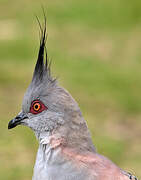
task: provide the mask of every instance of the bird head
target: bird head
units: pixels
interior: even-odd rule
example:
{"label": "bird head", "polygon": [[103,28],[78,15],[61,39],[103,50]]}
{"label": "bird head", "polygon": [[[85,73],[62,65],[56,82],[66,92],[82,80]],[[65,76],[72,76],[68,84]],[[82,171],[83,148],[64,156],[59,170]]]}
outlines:
{"label": "bird head", "polygon": [[44,28],[42,28],[39,22],[41,33],[40,44],[38,56],[34,71],[32,80],[24,96],[22,105],[22,109],[20,113],[16,117],[10,121],[8,125],[8,129],[14,128],[18,125],[24,125],[30,127],[35,133],[39,140],[40,140],[42,136],[57,134],[65,139],[65,140],[70,147],[76,147],[80,149],[95,150],[85,121],[82,115],[79,107],[77,103],[69,93],[68,91],[67,91],[59,85],[57,79],[55,79],[51,76],[50,63],[47,56],[46,39],[47,35],[46,30],[46,22]]}
{"label": "bird head", "polygon": [[8,127],[8,129],[14,128],[18,125],[24,125],[29,127],[33,130],[37,132],[51,131],[66,123],[70,118],[70,114],[73,114],[70,112],[74,112],[78,111],[80,113],[79,107],[75,101],[67,91],[63,88],[59,86],[57,80],[55,79],[51,76],[50,63],[47,56],[46,39],[47,35],[46,30],[46,26],[43,28],[40,26],[41,31],[40,46],[37,60],[34,71],[32,80],[24,96],[22,105],[22,109],[20,113],[13,119],[9,122]]}

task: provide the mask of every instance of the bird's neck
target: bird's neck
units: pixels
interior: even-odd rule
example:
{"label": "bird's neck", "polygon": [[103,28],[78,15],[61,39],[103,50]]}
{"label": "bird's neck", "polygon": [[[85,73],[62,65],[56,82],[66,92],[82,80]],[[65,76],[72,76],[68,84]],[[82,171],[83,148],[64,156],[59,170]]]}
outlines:
{"label": "bird's neck", "polygon": [[53,178],[52,178],[55,171],[59,172],[59,170],[57,164],[60,163],[62,164],[64,160],[63,159],[61,155],[61,148],[58,146],[53,147],[53,140],[50,133],[46,132],[47,133],[36,133],[36,135],[39,141],[39,146],[36,158],[36,160],[34,168],[34,172],[32,180],[50,179],[55,179]]}
{"label": "bird's neck", "polygon": [[[50,179],[54,179],[58,180],[62,179],[62,180],[67,178],[64,177],[64,173],[73,179],[82,179],[82,178],[87,179],[86,177],[84,178],[84,175],[87,176],[84,173],[82,176],[82,171],[77,168],[76,167],[75,162],[74,164],[73,159],[75,156],[76,158],[78,153],[75,153],[77,152],[66,147],[64,147],[64,139],[58,136],[48,135],[48,132],[45,137],[45,133],[40,139],[40,142],[37,154],[36,161],[34,168],[34,172],[32,180]],[[73,175],[72,173],[73,171]],[[59,177],[58,175],[59,173]]]}
{"label": "bird's neck", "polygon": [[92,142],[92,140],[86,124],[84,120],[78,124],[74,122],[71,121],[69,124],[66,124],[51,132],[47,132],[35,133],[40,145],[42,146],[43,145],[51,148],[54,149],[57,147],[65,147],[73,149],[78,152],[88,151],[91,152],[95,152],[95,148]]}
{"label": "bird's neck", "polygon": [[[59,173],[60,169],[60,164],[62,164],[64,168],[65,165],[66,170],[70,173],[72,166],[73,168],[73,162],[71,165],[68,159],[72,159],[73,156],[79,154],[79,155],[84,154],[88,152],[95,152],[95,148],[94,147],[88,130],[86,124],[84,120],[81,121],[77,121],[77,123],[74,121],[70,121],[70,123],[66,124],[51,132],[45,132],[35,133],[37,138],[39,142],[39,147],[34,168],[34,171],[33,180],[38,180],[43,179],[41,178],[45,176],[48,177],[48,172],[45,168],[50,169],[54,173],[50,175],[53,176],[55,172]],[[38,177],[39,178],[34,178],[34,177]]]}

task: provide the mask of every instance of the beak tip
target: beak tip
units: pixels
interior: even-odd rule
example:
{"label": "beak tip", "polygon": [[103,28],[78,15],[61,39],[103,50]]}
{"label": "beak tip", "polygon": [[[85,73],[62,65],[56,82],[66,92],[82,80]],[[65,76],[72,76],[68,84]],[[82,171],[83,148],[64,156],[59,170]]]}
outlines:
{"label": "beak tip", "polygon": [[8,124],[8,130],[12,128],[11,125]]}
{"label": "beak tip", "polygon": [[18,125],[19,125],[23,122],[21,121],[27,118],[28,118],[24,113],[21,113],[13,119],[8,123],[8,129],[11,129],[17,126]]}
{"label": "beak tip", "polygon": [[14,128],[17,124],[16,124],[14,119],[12,120],[8,123],[8,129],[10,129]]}

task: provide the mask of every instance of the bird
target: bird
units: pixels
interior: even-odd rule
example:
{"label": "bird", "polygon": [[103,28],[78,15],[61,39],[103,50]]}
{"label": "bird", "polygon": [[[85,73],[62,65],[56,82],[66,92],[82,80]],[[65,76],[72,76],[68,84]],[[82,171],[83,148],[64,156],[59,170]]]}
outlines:
{"label": "bird", "polygon": [[44,17],[44,25],[41,25],[40,21],[38,20],[40,28],[40,43],[37,61],[36,63],[31,82],[24,95],[22,106],[20,113],[13,119],[8,123],[8,129],[12,129],[18,125],[23,125],[28,127],[34,132],[37,139],[39,143],[33,175],[32,180],[138,180],[135,176],[125,171],[120,168],[114,163],[106,157],[98,153],[92,141],[91,135],[86,122],[82,114],[78,104],[68,91],[59,85],[58,79],[53,77],[51,71],[51,62],[48,58],[47,47],[47,38],[46,17]]}

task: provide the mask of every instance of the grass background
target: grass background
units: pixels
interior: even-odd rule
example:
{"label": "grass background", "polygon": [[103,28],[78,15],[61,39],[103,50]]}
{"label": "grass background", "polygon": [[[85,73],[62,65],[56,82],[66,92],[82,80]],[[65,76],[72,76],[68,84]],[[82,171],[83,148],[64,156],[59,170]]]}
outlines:
{"label": "grass background", "polygon": [[41,5],[43,5],[47,13],[48,27],[48,53],[53,62],[52,68],[53,74],[59,76],[60,84],[70,91],[73,96],[78,102],[91,132],[93,140],[99,152],[109,157],[122,168],[134,173],[141,179],[141,92],[141,2],[138,0],[98,0],[89,0],[85,1],[79,0],[52,0],[48,0],[40,2],[36,0],[17,0],[13,1],[7,0],[0,0],[0,169],[1,179],[6,180],[30,180],[32,176],[33,166],[38,145],[34,136],[30,129],[20,126],[10,131],[7,130],[7,123],[20,111],[23,95],[31,80],[35,62],[37,57],[39,44],[39,28],[34,15],[38,15],[42,21],[43,19]]}

